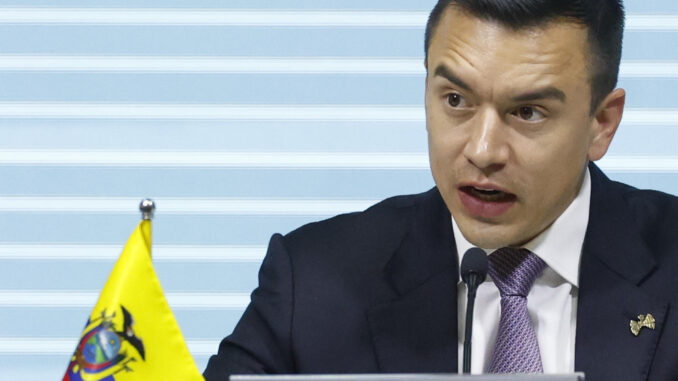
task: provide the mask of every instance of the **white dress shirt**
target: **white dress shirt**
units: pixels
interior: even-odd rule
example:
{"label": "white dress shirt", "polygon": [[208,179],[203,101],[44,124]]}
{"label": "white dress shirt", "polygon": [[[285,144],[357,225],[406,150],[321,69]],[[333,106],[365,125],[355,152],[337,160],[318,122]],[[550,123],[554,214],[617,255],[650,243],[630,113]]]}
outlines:
{"label": "white dress shirt", "polygon": [[[579,266],[581,253],[588,222],[591,190],[590,175],[587,169],[583,183],[577,196],[569,206],[550,227],[524,246],[545,261],[548,266],[536,280],[527,297],[527,306],[538,340],[544,373],[570,373],[574,371],[574,359]],[[501,311],[499,291],[488,275],[486,281],[478,287],[475,305],[473,323],[471,374],[486,373],[489,367],[498,329]],[[463,345],[465,325],[467,292],[465,285],[461,280],[458,286],[458,369],[461,374],[463,361]],[[466,240],[453,218],[454,236],[460,264],[463,253],[474,246]],[[495,250],[482,248],[489,254]]]}

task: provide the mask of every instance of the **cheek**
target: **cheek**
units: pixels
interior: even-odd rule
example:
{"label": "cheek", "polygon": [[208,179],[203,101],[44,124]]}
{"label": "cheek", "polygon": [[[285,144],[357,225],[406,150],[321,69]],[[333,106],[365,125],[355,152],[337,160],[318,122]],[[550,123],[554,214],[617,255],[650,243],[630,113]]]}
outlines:
{"label": "cheek", "polygon": [[561,175],[579,171],[587,162],[589,148],[591,143],[591,128],[589,122],[586,118],[571,118],[550,126],[542,135],[525,138],[522,143],[526,166],[530,166],[547,178],[557,176],[556,172],[561,172]]}
{"label": "cheek", "polygon": [[463,150],[463,139],[458,132],[434,127],[429,130],[428,141],[429,151],[431,166],[439,171],[450,172],[453,166],[458,160]]}
{"label": "cheek", "polygon": [[531,205],[535,207],[535,213],[549,219],[554,218],[561,213],[577,194],[579,185],[587,163],[585,150],[578,144],[555,147],[552,151],[545,150],[540,152],[550,152],[550,155],[535,155],[532,166],[530,182],[526,188],[528,192],[532,194]]}
{"label": "cheek", "polygon": [[512,173],[514,180],[522,184],[523,191],[536,196],[535,203],[544,208],[543,213],[548,213],[548,209],[559,203],[561,198],[566,199],[574,192],[587,163],[588,142],[586,132],[581,129],[575,129],[562,126],[563,133],[543,136],[537,139],[525,139],[520,150],[514,150],[518,169]]}
{"label": "cheek", "polygon": [[447,188],[453,175],[453,171],[455,159],[454,144],[450,144],[451,142],[435,128],[430,128],[428,138],[429,160],[432,173],[437,186],[444,192]]}
{"label": "cheek", "polygon": [[536,148],[532,150],[533,153],[544,152],[548,155],[533,154],[528,165],[532,169],[528,172],[532,174],[532,188],[537,191],[541,189],[547,190],[555,194],[565,192],[569,185],[578,174],[582,171],[586,164],[586,156],[584,151],[576,147],[559,147],[550,151],[544,150],[540,151]]}

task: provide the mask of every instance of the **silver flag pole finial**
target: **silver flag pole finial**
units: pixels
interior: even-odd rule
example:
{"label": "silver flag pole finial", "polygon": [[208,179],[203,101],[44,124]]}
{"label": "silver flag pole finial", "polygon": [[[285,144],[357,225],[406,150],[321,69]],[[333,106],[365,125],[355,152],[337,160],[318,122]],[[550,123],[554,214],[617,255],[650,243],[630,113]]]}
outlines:
{"label": "silver flag pole finial", "polygon": [[139,208],[142,214],[142,219],[145,220],[152,220],[156,206],[154,201],[150,199],[145,199],[141,201]]}

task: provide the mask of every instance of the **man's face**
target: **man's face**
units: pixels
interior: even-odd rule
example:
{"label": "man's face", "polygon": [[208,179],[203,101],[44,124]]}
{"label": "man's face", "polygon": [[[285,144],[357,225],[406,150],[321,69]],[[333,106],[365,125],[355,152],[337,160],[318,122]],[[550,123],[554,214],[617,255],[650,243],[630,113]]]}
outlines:
{"label": "man's face", "polygon": [[464,236],[473,244],[487,248],[520,245],[527,242],[544,230],[567,208],[580,189],[588,160],[597,160],[603,155],[611,139],[600,139],[600,124],[590,111],[591,90],[589,85],[587,32],[585,27],[566,22],[553,22],[543,26],[515,31],[492,21],[483,21],[450,6],[443,16],[430,45],[427,63],[426,107],[430,162],[435,181],[447,205]]}

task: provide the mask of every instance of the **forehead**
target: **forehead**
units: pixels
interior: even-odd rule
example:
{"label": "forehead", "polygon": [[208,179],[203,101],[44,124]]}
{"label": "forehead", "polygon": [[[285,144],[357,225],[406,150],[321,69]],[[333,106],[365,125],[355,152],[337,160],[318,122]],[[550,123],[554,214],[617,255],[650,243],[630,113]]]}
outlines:
{"label": "forehead", "polygon": [[457,70],[462,70],[464,75],[471,77],[475,75],[486,81],[499,81],[503,84],[536,81],[578,82],[588,85],[588,37],[586,27],[569,21],[557,20],[542,25],[517,29],[513,29],[495,21],[480,19],[451,5],[443,14],[432,38],[427,59],[430,74],[441,64]]}

